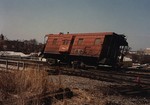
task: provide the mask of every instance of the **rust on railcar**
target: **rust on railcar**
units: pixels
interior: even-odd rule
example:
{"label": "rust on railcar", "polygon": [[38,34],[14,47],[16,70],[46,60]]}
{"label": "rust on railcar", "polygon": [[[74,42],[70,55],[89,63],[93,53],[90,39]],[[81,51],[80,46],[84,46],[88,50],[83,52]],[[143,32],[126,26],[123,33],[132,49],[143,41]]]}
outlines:
{"label": "rust on railcar", "polygon": [[102,33],[90,33],[80,34],[76,34],[76,37],[72,48],[71,55],[84,56],[95,57],[99,57],[99,56],[101,52],[102,47],[104,40],[105,36],[107,35],[111,35],[114,33],[112,32],[104,32]]}
{"label": "rust on railcar", "polygon": [[62,42],[61,38],[62,36],[58,34],[59,35],[52,34],[50,35],[48,35],[48,37],[45,48],[44,52],[46,53],[50,53],[59,54],[59,48]]}

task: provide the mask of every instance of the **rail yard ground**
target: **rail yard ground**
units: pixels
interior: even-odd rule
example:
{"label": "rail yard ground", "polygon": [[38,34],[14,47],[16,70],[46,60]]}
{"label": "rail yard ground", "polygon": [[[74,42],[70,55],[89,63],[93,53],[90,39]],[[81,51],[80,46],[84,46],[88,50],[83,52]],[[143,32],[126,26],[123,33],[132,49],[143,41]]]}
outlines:
{"label": "rail yard ground", "polygon": [[[67,87],[71,89],[73,92],[74,96],[70,99],[56,100],[54,97],[52,104],[53,105],[149,105],[150,101],[150,97],[148,92],[146,88],[146,90],[139,90],[143,88],[133,85],[125,84],[121,84],[106,82],[90,79],[86,78],[73,76],[61,75],[50,75],[48,78],[48,82],[49,80],[51,84],[52,82],[54,86],[65,88]],[[37,88],[41,87],[43,86],[37,85],[39,86],[35,89],[38,91]],[[50,88],[51,86],[52,85],[47,86]],[[12,105],[10,102],[8,105]],[[17,105],[23,105],[21,103]],[[44,104],[47,105],[52,105],[50,104]],[[57,90],[56,87],[55,89]],[[40,105],[42,104],[37,104]],[[8,86],[10,86],[9,84]]]}
{"label": "rail yard ground", "polygon": [[[39,83],[43,84],[42,80],[50,82],[49,83],[44,85],[44,87],[50,88],[55,86],[54,90],[58,90],[59,88],[66,89],[64,88],[69,88],[73,93],[73,97],[69,98],[65,98],[60,100],[53,98],[51,104],[43,104],[46,105],[149,105],[150,103],[150,86],[148,85],[150,81],[149,80],[149,72],[138,72],[131,71],[120,73],[122,72],[115,72],[107,71],[109,72],[101,71],[92,70],[97,73],[102,75],[96,75],[99,76],[104,76],[101,78],[96,78],[99,80],[97,80],[93,77],[89,77],[89,75],[83,75],[82,73],[87,74],[92,72],[94,77],[95,75],[92,71],[88,72],[82,71],[81,75],[78,69],[76,73],[80,75],[73,74],[76,76],[73,76],[68,74],[64,74],[67,72],[65,71],[56,75],[51,74],[47,75],[48,74],[43,74],[46,75],[46,80],[42,76],[40,72],[41,72],[47,69],[47,67],[40,65],[42,66],[36,65],[40,63],[39,62],[35,62],[29,61],[33,63],[31,67],[31,64],[30,66],[26,64],[25,69],[26,71],[29,67],[31,71],[33,69],[38,72],[26,72],[30,74],[29,76],[24,74],[19,74],[22,78],[19,79],[23,79],[22,82],[17,82],[19,83],[17,89],[22,89],[20,90],[24,89],[28,91],[32,91],[36,89],[37,92],[39,92],[39,87],[41,91],[43,86]],[[7,61],[7,63],[3,62],[2,61],[0,66],[2,69],[0,73],[2,78],[1,79],[1,83],[7,82],[6,86],[5,84],[1,85],[1,87],[4,86],[9,89],[2,89],[5,90],[10,91],[11,86],[15,86],[11,83],[8,82],[9,76],[5,76],[2,71],[9,71],[9,69],[11,69],[10,71],[15,71],[13,72],[17,73],[17,71],[22,71],[20,72],[25,73],[23,68],[20,66],[24,66],[17,62],[17,64]],[[132,75],[136,75],[139,73],[142,78],[141,82],[145,82],[145,85],[139,84],[135,82],[128,82],[128,80],[136,81],[137,77]],[[119,81],[119,82],[114,80],[116,77],[121,78],[119,79],[123,80],[123,78],[127,78],[127,81]],[[25,84],[23,83],[33,86],[33,87],[28,88],[28,85],[22,85],[20,84]],[[40,73],[35,75],[32,76],[32,74],[36,74],[34,73]],[[53,67],[48,67],[49,69],[53,69]],[[6,77],[7,81],[3,81],[2,79],[6,80],[5,79]],[[19,80],[15,78],[16,81],[22,81],[20,80]],[[24,92],[20,95],[24,96]],[[6,105],[12,105],[12,103],[10,103]],[[13,80],[12,76],[11,78],[10,77],[11,81]],[[113,77],[112,81],[109,79]],[[20,103],[19,103],[18,105],[24,105]],[[62,68],[58,68],[58,69],[63,70]],[[40,81],[39,82],[36,80],[40,79]],[[8,63],[8,66],[4,65]],[[18,95],[14,95],[16,99],[16,97]],[[26,86],[24,87],[21,88],[21,86]],[[3,69],[6,67],[8,69]],[[13,69],[17,69],[18,70],[13,70]],[[42,105],[40,104],[35,104],[38,105]],[[29,80],[31,78],[31,82]],[[31,83],[33,83],[33,85],[30,84]],[[51,85],[48,84],[51,83]],[[109,75],[111,74],[112,76]]]}
{"label": "rail yard ground", "polygon": [[[69,87],[72,91],[73,89],[74,97],[70,99],[66,99],[62,101],[58,101],[53,105],[149,105],[150,103],[150,93],[148,92],[148,88],[143,89],[142,87],[139,87],[135,85],[127,84],[121,84],[106,82],[99,81],[81,77],[71,76],[60,75],[62,86]],[[56,81],[58,80],[58,76],[53,76],[53,80]]]}

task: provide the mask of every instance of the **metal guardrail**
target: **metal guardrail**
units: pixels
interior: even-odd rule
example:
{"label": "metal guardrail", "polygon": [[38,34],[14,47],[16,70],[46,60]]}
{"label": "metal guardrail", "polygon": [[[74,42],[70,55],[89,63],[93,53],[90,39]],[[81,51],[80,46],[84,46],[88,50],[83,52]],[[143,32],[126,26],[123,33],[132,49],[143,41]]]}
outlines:
{"label": "metal guardrail", "polygon": [[26,60],[39,61],[40,57],[27,57],[15,56],[0,56],[0,59],[15,60]]}
{"label": "metal guardrail", "polygon": [[0,68],[2,68],[4,70],[23,70],[27,68],[33,67],[37,69],[38,70],[40,70],[41,67],[43,67],[43,63],[38,62],[34,62],[20,61],[16,60],[18,61],[12,60],[10,60],[0,59]]}

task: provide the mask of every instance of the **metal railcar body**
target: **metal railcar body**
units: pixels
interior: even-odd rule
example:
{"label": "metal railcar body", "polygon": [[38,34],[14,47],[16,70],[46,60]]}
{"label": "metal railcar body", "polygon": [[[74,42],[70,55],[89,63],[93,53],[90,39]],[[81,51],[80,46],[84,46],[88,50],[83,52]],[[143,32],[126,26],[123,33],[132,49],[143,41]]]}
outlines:
{"label": "metal railcar body", "polygon": [[44,57],[47,58],[58,60],[62,62],[67,62],[69,63],[77,61],[78,62],[83,63],[87,65],[91,65],[96,66],[100,64],[103,65],[108,65],[113,66],[118,64],[118,63],[122,62],[124,55],[125,49],[127,48],[128,44],[124,35],[120,35],[113,32],[101,32],[99,33],[83,33],[69,34],[71,33],[63,34],[64,33],[56,34],[52,34],[46,35],[47,39],[43,53]]}

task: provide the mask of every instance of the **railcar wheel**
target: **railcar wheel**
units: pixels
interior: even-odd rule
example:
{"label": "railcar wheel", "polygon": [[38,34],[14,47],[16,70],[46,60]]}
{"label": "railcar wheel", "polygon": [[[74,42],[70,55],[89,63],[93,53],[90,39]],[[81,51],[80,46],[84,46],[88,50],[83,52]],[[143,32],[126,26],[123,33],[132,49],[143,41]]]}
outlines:
{"label": "railcar wheel", "polygon": [[86,65],[82,62],[80,64],[80,68],[82,69],[86,69]]}
{"label": "railcar wheel", "polygon": [[71,62],[72,66],[73,69],[78,69],[79,67],[79,62],[77,61],[72,61],[72,64]]}

